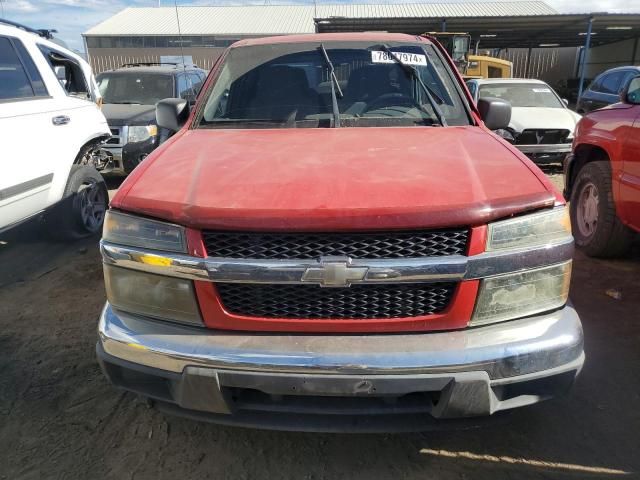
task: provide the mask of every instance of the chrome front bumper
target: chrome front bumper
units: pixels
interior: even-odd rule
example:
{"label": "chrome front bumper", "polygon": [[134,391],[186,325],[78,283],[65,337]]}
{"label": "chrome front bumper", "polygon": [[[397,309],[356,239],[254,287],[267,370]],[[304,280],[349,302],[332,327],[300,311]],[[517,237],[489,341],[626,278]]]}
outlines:
{"label": "chrome front bumper", "polygon": [[[104,371],[114,384],[155,398],[193,416],[207,415],[216,422],[280,427],[256,420],[254,410],[246,421],[247,412],[233,402],[230,391],[257,391],[268,404],[250,403],[261,412],[297,412],[308,416],[309,411],[299,412],[299,402],[288,407],[284,399],[291,398],[320,401],[337,397],[365,400],[384,399],[383,403],[412,394],[428,392],[436,399],[421,411],[432,418],[452,418],[484,415],[537,402],[567,388],[580,370],[584,361],[582,328],[578,317],[571,305],[549,314],[482,327],[454,331],[414,334],[341,335],[222,332],[155,321],[113,310],[107,303],[100,319],[98,350]],[[368,403],[366,408],[354,411],[359,415],[369,416],[373,410]],[[414,427],[416,410],[411,408]],[[402,409],[394,408],[393,413],[402,413]],[[163,379],[157,385],[151,379]],[[312,417],[325,411],[320,408]],[[313,430],[328,428],[311,426]]]}

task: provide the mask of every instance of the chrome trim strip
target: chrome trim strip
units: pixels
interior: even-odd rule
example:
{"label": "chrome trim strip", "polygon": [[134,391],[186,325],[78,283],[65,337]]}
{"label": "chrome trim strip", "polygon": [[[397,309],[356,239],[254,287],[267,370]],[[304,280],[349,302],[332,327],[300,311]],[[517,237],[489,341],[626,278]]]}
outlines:
{"label": "chrome trim strip", "polygon": [[104,262],[115,266],[186,279],[216,282],[286,284],[310,283],[325,286],[345,286],[361,283],[409,283],[472,280],[560,263],[571,259],[573,255],[573,238],[569,237],[561,242],[538,247],[488,252],[468,257],[460,255],[433,257],[394,259],[344,259],[341,274],[355,268],[360,273],[351,276],[343,274],[344,283],[333,283],[324,278],[309,274],[326,263],[328,259],[308,260],[271,260],[229,259],[212,257],[202,258],[176,253],[164,252],[136,247],[120,246],[101,240],[100,247]]}
{"label": "chrome trim strip", "polygon": [[316,374],[417,374],[474,371],[486,371],[492,379],[511,377],[558,367],[581,357],[583,349],[583,333],[578,315],[570,305],[551,313],[479,327],[454,331],[398,334],[346,334],[342,335],[273,333],[223,332],[162,322],[115,310],[107,302],[101,316],[98,329],[100,343],[107,354],[130,362],[180,374],[188,365],[240,371]]}

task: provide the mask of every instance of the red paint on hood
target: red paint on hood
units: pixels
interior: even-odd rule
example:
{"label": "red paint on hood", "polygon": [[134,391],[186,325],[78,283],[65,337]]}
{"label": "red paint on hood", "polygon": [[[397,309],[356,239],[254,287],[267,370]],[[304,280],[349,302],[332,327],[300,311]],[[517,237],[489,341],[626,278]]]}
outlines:
{"label": "red paint on hood", "polygon": [[558,196],[534,167],[482,127],[442,127],[390,128],[183,130],[149,157],[127,180],[111,203],[113,207],[167,220],[195,228],[258,230],[325,230],[439,227],[480,224],[523,211],[552,205]]}

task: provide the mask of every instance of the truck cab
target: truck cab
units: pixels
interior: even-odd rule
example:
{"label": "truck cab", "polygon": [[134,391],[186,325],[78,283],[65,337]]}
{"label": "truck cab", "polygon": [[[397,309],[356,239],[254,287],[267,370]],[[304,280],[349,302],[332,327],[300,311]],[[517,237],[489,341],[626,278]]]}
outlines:
{"label": "truck cab", "polygon": [[437,42],[414,36],[374,32],[289,36],[242,40],[228,48],[211,72],[193,110],[183,98],[164,99],[156,107],[157,125],[177,132],[132,171],[112,201],[101,244],[108,301],[100,317],[97,352],[105,374],[117,386],[151,397],[161,409],[198,419],[237,425],[300,430],[419,430],[433,424],[525,406],[568,390],[584,362],[582,331],[578,315],[568,301],[573,244],[565,201],[542,172],[519,151],[490,131],[508,126],[511,105],[497,98],[473,102],[451,59]]}

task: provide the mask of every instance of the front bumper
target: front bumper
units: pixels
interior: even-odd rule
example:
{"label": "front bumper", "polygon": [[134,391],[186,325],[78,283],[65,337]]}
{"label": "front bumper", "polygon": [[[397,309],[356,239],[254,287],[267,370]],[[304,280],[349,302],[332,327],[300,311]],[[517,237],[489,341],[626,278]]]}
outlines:
{"label": "front bumper", "polygon": [[498,411],[535,403],[568,389],[584,363],[582,328],[576,312],[569,306],[549,314],[477,328],[446,332],[391,335],[252,334],[245,332],[221,332],[160,322],[116,311],[107,303],[99,323],[98,355],[105,374],[117,386],[154,398],[174,412],[220,423],[298,430],[418,430],[429,428],[433,420],[490,415]]}

